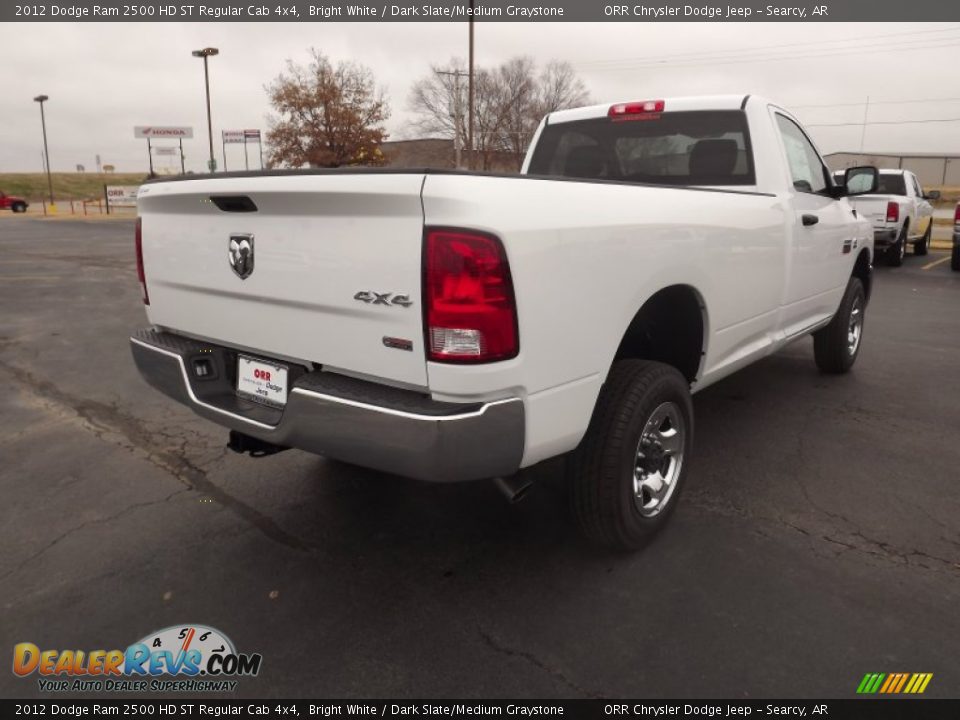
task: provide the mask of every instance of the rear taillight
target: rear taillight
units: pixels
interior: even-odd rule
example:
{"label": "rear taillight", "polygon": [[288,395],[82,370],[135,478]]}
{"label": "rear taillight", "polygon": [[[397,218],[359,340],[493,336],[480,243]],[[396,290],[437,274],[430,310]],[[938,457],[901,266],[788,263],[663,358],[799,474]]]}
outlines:
{"label": "rear taillight", "polygon": [[423,283],[425,337],[428,360],[451,363],[479,363],[508,359],[517,355],[519,348],[515,300],[509,266],[502,243],[495,237],[470,231],[454,230],[428,230],[425,241]]}
{"label": "rear taillight", "polygon": [[890,201],[887,205],[886,216],[886,222],[897,222],[899,219],[899,205],[895,202]]}
{"label": "rear taillight", "polygon": [[959,202],[955,210],[955,212],[954,221],[956,225],[960,225],[960,204]]}
{"label": "rear taillight", "polygon": [[143,302],[146,306],[150,304],[145,278],[145,273],[142,248],[142,220],[137,216],[135,230],[135,246],[137,270],[137,276],[140,284]]}

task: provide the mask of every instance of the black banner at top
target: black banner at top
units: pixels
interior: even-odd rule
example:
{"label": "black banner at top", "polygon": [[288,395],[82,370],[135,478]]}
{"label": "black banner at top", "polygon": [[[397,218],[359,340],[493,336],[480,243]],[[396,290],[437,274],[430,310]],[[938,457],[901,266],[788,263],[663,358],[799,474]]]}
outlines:
{"label": "black banner at top", "polygon": [[239,0],[194,0],[171,2],[163,0],[65,0],[58,2],[39,0],[35,2],[0,2],[0,22],[125,22],[136,21],[159,22],[445,22],[474,20],[488,22],[893,22],[960,22],[960,3],[949,0],[916,0],[906,3],[901,0],[775,0],[650,0],[643,2],[600,2],[580,0],[415,0],[264,0],[252,3]]}

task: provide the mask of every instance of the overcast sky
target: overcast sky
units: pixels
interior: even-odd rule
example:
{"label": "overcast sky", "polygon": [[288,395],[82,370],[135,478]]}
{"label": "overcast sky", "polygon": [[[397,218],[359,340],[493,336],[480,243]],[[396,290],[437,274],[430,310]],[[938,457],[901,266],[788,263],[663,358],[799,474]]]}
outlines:
{"label": "overcast sky", "polygon": [[[336,60],[353,60],[367,64],[387,91],[393,114],[387,126],[394,140],[409,137],[407,97],[411,82],[428,72],[430,64],[466,55],[466,23],[210,23],[0,24],[0,67],[4,68],[0,99],[0,172],[41,170],[42,140],[36,94],[48,94],[47,124],[53,170],[67,171],[82,163],[92,171],[96,153],[120,171],[144,171],[147,163],[145,141],[133,139],[133,125],[192,125],[195,139],[185,142],[188,169],[203,170],[207,152],[202,63],[189,52],[208,45],[221,50],[210,62],[215,143],[221,129],[266,128],[267,101],[264,86],[282,70],[285,59],[304,62],[312,45]],[[764,94],[796,110],[824,152],[860,148],[865,99],[871,97],[868,119],[871,123],[960,117],[960,91],[951,75],[960,65],[960,25],[881,23],[844,24],[622,23],[477,23],[476,63],[489,66],[521,53],[543,62],[555,58],[572,62],[597,102],[728,92]],[[866,150],[960,153],[960,122],[869,125],[863,142]],[[242,168],[242,146],[228,146],[228,169]]]}

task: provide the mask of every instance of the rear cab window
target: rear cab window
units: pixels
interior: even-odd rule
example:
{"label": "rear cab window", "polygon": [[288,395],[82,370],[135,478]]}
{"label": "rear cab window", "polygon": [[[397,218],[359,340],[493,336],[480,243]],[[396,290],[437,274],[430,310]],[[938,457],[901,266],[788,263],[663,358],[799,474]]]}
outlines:
{"label": "rear cab window", "polygon": [[903,174],[880,173],[876,194],[900,195],[905,196],[908,194]]}
{"label": "rear cab window", "polygon": [[547,125],[543,128],[529,165],[529,174],[592,180],[604,180],[676,186],[746,186],[755,184],[755,173],[746,115],[738,110],[688,111],[657,113],[618,118],[598,118]]}

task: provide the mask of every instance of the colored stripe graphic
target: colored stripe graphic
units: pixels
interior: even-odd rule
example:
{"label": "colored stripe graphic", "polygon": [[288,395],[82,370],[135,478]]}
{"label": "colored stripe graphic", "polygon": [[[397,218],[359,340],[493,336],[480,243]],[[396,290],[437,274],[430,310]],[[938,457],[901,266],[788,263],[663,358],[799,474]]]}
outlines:
{"label": "colored stripe graphic", "polygon": [[899,681],[896,688],[892,691],[896,693],[900,693],[907,680],[908,676],[906,673],[901,673]]}
{"label": "colored stripe graphic", "polygon": [[855,691],[859,694],[920,694],[924,693],[932,678],[933,673],[866,673]]}
{"label": "colored stripe graphic", "polygon": [[909,694],[915,692],[915,688],[919,685],[920,678],[919,674],[913,673],[904,690],[904,694]]}

